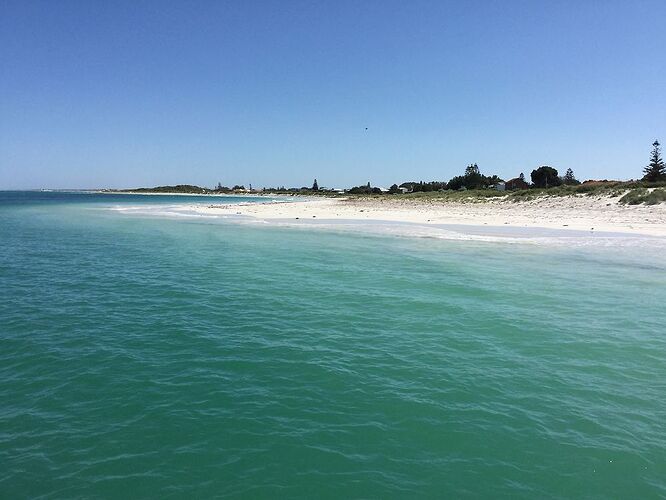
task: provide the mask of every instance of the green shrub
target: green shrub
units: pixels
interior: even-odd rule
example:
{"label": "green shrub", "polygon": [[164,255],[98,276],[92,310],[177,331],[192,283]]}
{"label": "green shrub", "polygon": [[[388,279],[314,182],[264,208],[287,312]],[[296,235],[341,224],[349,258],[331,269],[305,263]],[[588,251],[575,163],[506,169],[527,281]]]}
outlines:
{"label": "green shrub", "polygon": [[666,189],[660,188],[656,188],[649,192],[647,188],[636,188],[626,193],[619,201],[621,204],[636,205],[642,204],[651,205],[655,205],[666,201]]}

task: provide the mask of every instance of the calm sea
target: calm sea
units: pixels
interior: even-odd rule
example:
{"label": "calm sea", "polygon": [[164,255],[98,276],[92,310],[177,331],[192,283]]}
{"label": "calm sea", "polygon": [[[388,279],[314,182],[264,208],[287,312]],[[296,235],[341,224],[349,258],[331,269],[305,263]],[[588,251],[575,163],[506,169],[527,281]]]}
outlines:
{"label": "calm sea", "polygon": [[[660,498],[666,497],[666,260],[649,245],[612,240],[598,245],[558,245],[422,238],[238,223],[234,220],[196,216],[178,204],[211,203],[211,199],[65,193],[0,193],[0,498],[202,498],[223,496],[250,498]],[[262,199],[215,198],[215,202],[253,203]]]}

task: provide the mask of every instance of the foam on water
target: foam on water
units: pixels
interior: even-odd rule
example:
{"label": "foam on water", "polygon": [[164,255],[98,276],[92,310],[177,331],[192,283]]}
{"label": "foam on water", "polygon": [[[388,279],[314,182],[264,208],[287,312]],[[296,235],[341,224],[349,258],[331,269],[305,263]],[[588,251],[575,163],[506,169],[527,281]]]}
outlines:
{"label": "foam on water", "polygon": [[[501,226],[497,227],[447,224],[425,224],[383,221],[306,219],[295,221],[291,219],[265,219],[235,214],[221,214],[201,213],[193,204],[179,204],[167,206],[162,205],[118,206],[111,207],[112,210],[145,217],[164,217],[218,220],[238,224],[296,229],[327,231],[369,235],[480,242],[574,248],[611,248],[617,251],[630,253],[638,251],[642,251],[656,258],[666,251],[666,239],[644,235],[632,235],[611,232]],[[264,203],[284,203],[290,200],[268,200]],[[232,206],[243,207],[246,203],[239,203]]]}

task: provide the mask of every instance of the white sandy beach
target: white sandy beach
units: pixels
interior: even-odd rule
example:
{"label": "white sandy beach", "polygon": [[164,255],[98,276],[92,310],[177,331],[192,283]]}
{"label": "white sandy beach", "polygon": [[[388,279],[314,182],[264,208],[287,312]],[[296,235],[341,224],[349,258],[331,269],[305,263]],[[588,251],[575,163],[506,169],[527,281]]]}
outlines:
{"label": "white sandy beach", "polygon": [[623,233],[629,235],[641,235],[666,237],[666,204],[647,206],[643,205],[631,206],[617,203],[619,198],[580,196],[540,198],[532,201],[516,202],[499,199],[468,203],[418,199],[382,198],[314,198],[286,203],[217,204],[191,207],[197,213],[212,215],[240,215],[268,221],[282,220],[295,222],[316,219],[330,221],[372,221],[411,223],[422,225],[457,225],[549,229]]}

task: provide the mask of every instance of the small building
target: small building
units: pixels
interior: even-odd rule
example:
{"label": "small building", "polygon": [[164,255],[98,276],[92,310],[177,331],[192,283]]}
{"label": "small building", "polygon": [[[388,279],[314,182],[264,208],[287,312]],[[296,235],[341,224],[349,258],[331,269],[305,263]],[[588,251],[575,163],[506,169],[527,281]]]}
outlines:
{"label": "small building", "polygon": [[506,189],[506,183],[504,182],[499,182],[493,186],[495,190],[500,191],[505,191]]}
{"label": "small building", "polygon": [[518,177],[505,182],[505,190],[523,190],[529,188],[529,184],[522,178]]}

